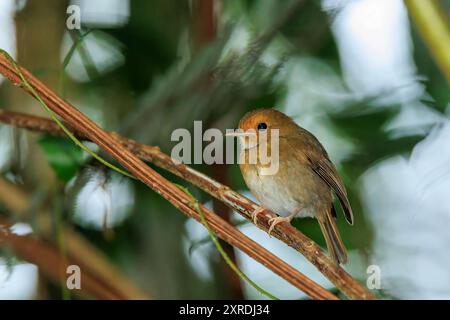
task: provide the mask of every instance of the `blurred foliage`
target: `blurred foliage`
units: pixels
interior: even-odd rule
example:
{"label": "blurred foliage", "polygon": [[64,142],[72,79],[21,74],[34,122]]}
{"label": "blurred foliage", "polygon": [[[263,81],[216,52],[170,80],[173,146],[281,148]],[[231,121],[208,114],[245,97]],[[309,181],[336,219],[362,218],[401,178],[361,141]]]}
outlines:
{"label": "blurred foliage", "polygon": [[[156,145],[169,154],[173,143],[169,137],[175,128],[193,129],[193,120],[203,120],[204,128],[234,128],[243,114],[254,108],[280,106],[288,89],[285,81],[280,81],[287,60],[302,57],[315,57],[341,75],[338,50],[330,28],[332,20],[322,9],[319,1],[258,1],[246,0],[220,1],[214,39],[206,43],[195,43],[195,33],[204,31],[195,27],[195,23],[205,18],[195,12],[203,1],[131,0],[129,21],[125,25],[91,29],[89,25],[83,26],[86,37],[71,31],[70,42],[81,41],[60,62],[62,70],[43,70],[48,73],[64,71],[67,64],[75,63],[72,54],[80,54],[82,63],[86,70],[96,66],[96,60],[86,61],[86,54],[96,57],[86,38],[98,36],[118,48],[123,57],[123,64],[105,72],[88,72],[88,81],[78,81],[66,70],[60,81],[68,100],[104,126],[144,143]],[[207,258],[212,271],[212,278],[206,277],[193,269],[189,247],[193,251],[208,245],[207,241],[191,242],[187,239],[185,217],[159,196],[135,180],[136,200],[132,215],[121,226],[114,229],[112,236],[75,225],[76,229],[99,248],[141,288],[157,298],[234,298],[224,271],[225,267],[216,251]],[[355,214],[355,226],[349,227],[339,213],[338,224],[348,249],[358,249],[365,254],[370,251],[372,232],[360,202],[358,179],[365,171],[387,157],[398,154],[408,154],[412,148],[424,136],[412,135],[395,138],[386,130],[386,125],[399,114],[400,107],[396,105],[374,108],[370,98],[348,102],[343,108],[326,114],[327,119],[337,134],[355,144],[357,150],[338,166],[347,186]],[[65,184],[78,173],[85,165],[82,151],[67,139],[43,136],[38,143],[54,173]],[[436,100],[432,107],[442,114],[450,102],[448,86],[415,31],[413,31],[414,57],[419,73],[427,76],[426,91]],[[227,165],[220,168],[231,188],[242,191],[247,190],[237,165]],[[320,244],[325,244],[318,225],[313,219],[295,219],[293,224]],[[31,50],[25,46],[27,39],[25,34],[18,49],[25,56],[46,54],[36,50]],[[26,188],[38,191],[51,180],[33,184],[25,178]],[[187,183],[155,167],[159,173],[176,183],[189,187]],[[210,200],[209,196],[198,190],[189,188],[198,199],[205,202]],[[0,97],[13,104],[16,99],[2,87]],[[65,222],[72,223],[69,212],[73,209],[66,203],[64,207]],[[212,171],[207,165],[193,165],[197,169],[210,175]],[[46,19],[37,15],[27,19],[40,20],[41,27],[46,29]],[[243,30],[249,33],[247,41],[235,35]],[[65,17],[65,12],[49,7],[53,14]],[[49,295],[58,298],[60,293],[50,286]],[[39,43],[46,43],[45,32],[40,32]],[[42,70],[42,65],[33,65],[32,70]],[[64,193],[60,185],[56,196]],[[233,41],[241,45],[230,48]],[[29,166],[37,165],[30,160]],[[241,46],[246,41],[248,46]]]}
{"label": "blurred foliage", "polygon": [[60,180],[66,183],[76,174],[81,167],[83,162],[83,151],[71,141],[65,138],[45,136],[39,139],[39,144],[44,151],[48,161],[54,170]]}

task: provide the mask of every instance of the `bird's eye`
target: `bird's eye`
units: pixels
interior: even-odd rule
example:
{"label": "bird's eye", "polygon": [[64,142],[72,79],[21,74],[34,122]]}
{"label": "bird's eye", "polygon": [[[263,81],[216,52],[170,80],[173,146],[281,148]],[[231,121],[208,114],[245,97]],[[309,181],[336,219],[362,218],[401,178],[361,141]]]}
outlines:
{"label": "bird's eye", "polygon": [[267,124],[263,122],[262,122],[258,124],[257,129],[259,130],[263,130],[267,129]]}

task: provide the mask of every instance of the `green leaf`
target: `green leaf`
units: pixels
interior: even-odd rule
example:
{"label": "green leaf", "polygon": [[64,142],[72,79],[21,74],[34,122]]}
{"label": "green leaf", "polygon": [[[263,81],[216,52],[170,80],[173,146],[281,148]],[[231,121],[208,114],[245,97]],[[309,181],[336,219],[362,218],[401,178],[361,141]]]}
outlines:
{"label": "green leaf", "polygon": [[83,151],[71,141],[65,138],[59,137],[45,136],[40,139],[39,143],[43,150],[51,166],[60,180],[67,182],[78,172],[83,162]]}

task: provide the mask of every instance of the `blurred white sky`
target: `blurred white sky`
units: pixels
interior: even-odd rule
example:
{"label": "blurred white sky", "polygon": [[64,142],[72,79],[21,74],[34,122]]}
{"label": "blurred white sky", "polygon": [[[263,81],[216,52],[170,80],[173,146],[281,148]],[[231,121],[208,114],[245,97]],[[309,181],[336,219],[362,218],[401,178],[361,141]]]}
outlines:
{"label": "blurred white sky", "polygon": [[407,299],[450,299],[450,257],[448,253],[450,246],[450,235],[447,228],[450,223],[450,206],[448,192],[450,186],[450,121],[445,121],[441,126],[437,126],[427,137],[415,147],[410,158],[399,156],[386,160],[368,171],[362,178],[363,199],[374,226],[375,232],[374,255],[371,262],[380,266],[382,271],[382,287],[397,297]]}
{"label": "blurred white sky", "polygon": [[335,17],[332,27],[337,43],[341,59],[341,65],[347,85],[355,92],[365,96],[370,96],[385,92],[389,99],[385,102],[393,103],[407,103],[422,95],[423,91],[422,86],[417,83],[416,69],[412,55],[412,44],[410,35],[409,22],[406,8],[401,0],[353,0],[343,1],[323,0],[323,8],[334,8]]}
{"label": "blurred white sky", "polygon": [[20,263],[13,266],[10,271],[7,267],[4,260],[0,258],[0,300],[23,300],[36,298],[38,279],[38,269],[35,265],[27,263]]}
{"label": "blurred white sky", "polygon": [[0,48],[7,51],[15,58],[16,51],[15,38],[16,40],[15,33],[14,17],[15,7],[15,0],[2,0],[0,3]]}
{"label": "blurred white sky", "polygon": [[420,81],[413,59],[410,30],[406,8],[401,0],[323,0],[323,7],[335,16],[332,26],[339,50],[344,79],[351,90],[359,97],[385,92],[384,99],[377,101],[376,105],[397,103],[402,106],[400,113],[385,129],[391,132],[392,136],[426,133],[429,126],[435,126],[434,131],[415,147],[410,158],[399,156],[384,160],[361,177],[361,195],[375,232],[373,263],[381,267],[381,287],[396,297],[410,299],[450,298],[450,257],[447,253],[450,247],[450,238],[446,227],[450,219],[450,204],[447,200],[450,186],[450,123],[446,117],[437,113],[420,102],[420,98],[428,98]]}
{"label": "blurred white sky", "polygon": [[22,131],[8,125],[0,124],[0,174],[9,174],[13,167],[22,169],[25,165],[27,158],[28,154],[28,142],[26,134]]}
{"label": "blurred white sky", "polygon": [[103,170],[93,169],[81,173],[89,181],[83,185],[76,196],[74,212],[74,221],[83,226],[103,231],[104,227],[111,228],[121,224],[129,215],[134,203],[134,188],[129,179],[114,172],[106,172]]}
{"label": "blurred white sky", "polygon": [[91,27],[99,27],[103,28],[114,27],[119,27],[128,22],[130,11],[130,5],[129,0],[72,0],[71,4],[80,6],[81,12],[81,18],[82,24]]}
{"label": "blurred white sky", "polygon": [[287,87],[287,92],[281,104],[283,111],[292,117],[300,125],[306,129],[314,133],[324,146],[332,159],[337,164],[351,155],[354,151],[354,147],[352,143],[344,138],[334,130],[333,126],[328,119],[328,112],[338,112],[348,102],[350,98],[341,78],[331,67],[321,60],[313,58],[298,58],[289,60],[285,67],[285,75],[279,80],[284,82]]}
{"label": "blurred white sky", "polygon": [[[0,257],[0,300],[32,299],[36,298],[38,282],[38,269],[36,265],[28,263],[19,262],[10,266],[9,267],[6,260]],[[11,232],[18,235],[26,235],[32,233],[32,229],[30,225],[25,223],[17,223],[10,227]]]}
{"label": "blurred white sky", "polygon": [[407,10],[402,0],[323,0],[322,5],[333,17],[332,29],[338,46],[343,74],[344,81],[356,97],[372,97],[381,94],[381,98],[377,98],[373,104],[379,106],[396,104],[401,106],[401,111],[398,116],[391,121],[386,128],[395,137],[418,134],[424,134],[429,126],[439,120],[436,112],[424,105],[420,100],[429,98],[422,83],[423,78],[416,73],[416,68],[413,58],[413,46],[410,33],[410,26]]}
{"label": "blurred white sky", "polygon": [[[8,52],[12,57],[16,58],[16,40],[14,20],[15,4],[15,0],[1,0],[0,3],[0,48]],[[4,80],[3,76],[0,76],[0,85]]]}
{"label": "blurred white sky", "polygon": [[11,169],[13,158],[15,145],[14,141],[13,132],[12,126],[0,125],[0,173],[5,173]]}
{"label": "blurred white sky", "polygon": [[[82,44],[90,57],[93,65],[99,74],[103,74],[112,70],[124,63],[124,56],[121,51],[121,44],[113,37],[101,31],[96,31],[90,33],[83,38]],[[87,82],[92,80],[87,73],[85,65],[86,63],[82,58],[82,57],[77,49],[71,57],[71,59],[66,69],[67,74],[74,80],[81,82]],[[61,63],[63,62],[73,44],[73,40],[67,31],[64,36],[61,51]]]}

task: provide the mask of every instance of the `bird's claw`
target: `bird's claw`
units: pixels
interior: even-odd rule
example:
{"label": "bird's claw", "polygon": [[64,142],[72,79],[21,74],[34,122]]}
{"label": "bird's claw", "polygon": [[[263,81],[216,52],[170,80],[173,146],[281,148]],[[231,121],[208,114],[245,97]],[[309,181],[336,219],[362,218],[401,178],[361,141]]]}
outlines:
{"label": "bird's claw", "polygon": [[262,206],[259,207],[252,212],[251,217],[254,224],[257,225],[258,215],[264,211],[266,209]]}
{"label": "bird's claw", "polygon": [[269,222],[270,226],[268,232],[269,236],[271,236],[271,233],[276,225],[283,222],[286,222],[290,224],[290,223],[292,219],[291,217],[274,217],[270,219],[269,218]]}

